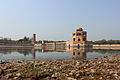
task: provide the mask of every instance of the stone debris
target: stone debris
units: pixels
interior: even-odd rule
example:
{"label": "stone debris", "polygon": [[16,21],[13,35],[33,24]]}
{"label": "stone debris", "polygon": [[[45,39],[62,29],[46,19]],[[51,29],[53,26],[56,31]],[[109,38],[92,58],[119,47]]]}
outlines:
{"label": "stone debris", "polygon": [[1,62],[0,65],[0,80],[120,80],[120,55],[114,55],[116,56],[112,56],[100,58],[87,60],[70,60],[52,61],[27,61],[5,62]]}

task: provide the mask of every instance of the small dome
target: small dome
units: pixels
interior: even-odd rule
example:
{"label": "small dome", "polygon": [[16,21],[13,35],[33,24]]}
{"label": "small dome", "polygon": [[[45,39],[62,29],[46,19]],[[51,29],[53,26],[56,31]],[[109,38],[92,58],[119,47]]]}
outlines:
{"label": "small dome", "polygon": [[80,27],[79,27],[75,30],[79,31],[83,31],[84,30]]}

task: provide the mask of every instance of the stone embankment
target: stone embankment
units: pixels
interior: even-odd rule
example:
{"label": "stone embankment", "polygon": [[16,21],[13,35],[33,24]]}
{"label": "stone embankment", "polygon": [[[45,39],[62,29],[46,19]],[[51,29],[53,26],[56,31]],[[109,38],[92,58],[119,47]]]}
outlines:
{"label": "stone embankment", "polygon": [[120,44],[94,44],[93,47],[120,47]]}
{"label": "stone embankment", "polygon": [[88,60],[79,61],[75,60],[71,61],[38,61],[27,61],[9,62],[1,62],[0,65],[0,80],[120,80],[120,55],[115,55],[117,56],[113,56],[101,58]]}

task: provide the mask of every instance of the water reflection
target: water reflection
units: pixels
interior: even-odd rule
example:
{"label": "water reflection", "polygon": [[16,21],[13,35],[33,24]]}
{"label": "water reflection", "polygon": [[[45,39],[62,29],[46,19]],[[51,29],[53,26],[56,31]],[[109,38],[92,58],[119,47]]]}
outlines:
{"label": "water reflection", "polygon": [[86,55],[87,52],[92,52],[92,48],[75,48],[63,47],[59,48],[61,47],[58,48],[54,47],[50,47],[42,49],[42,53],[47,52],[53,51],[60,52],[67,52],[72,53],[72,59],[76,60],[85,59],[87,58]]}
{"label": "water reflection", "polygon": [[72,59],[77,60],[86,59],[87,57],[86,53],[88,52],[92,52],[92,48],[67,48],[66,51],[71,52],[72,52]]}
{"label": "water reflection", "polygon": [[[45,57],[40,54],[48,55],[48,54],[47,52],[49,52],[49,54],[52,54],[52,55],[51,59],[53,57],[55,58],[57,56],[57,58],[62,57],[59,59],[63,59],[61,58],[65,56],[63,54],[67,54],[67,55],[67,56],[71,55],[71,59],[74,60],[79,60],[86,59],[90,56],[86,53],[90,52],[93,53],[108,54],[112,54],[116,53],[120,54],[120,50],[109,50],[99,49],[85,48],[72,48],[66,47],[68,48],[64,47],[50,47],[44,48],[34,47],[36,48],[32,47],[7,47],[9,48],[2,47],[4,48],[0,48],[0,54],[5,55],[9,54],[9,55],[11,58],[10,54],[15,53],[18,53],[23,55],[26,56],[32,55],[32,59],[36,60],[36,56],[37,58],[37,59],[41,57]],[[58,54],[54,55],[54,54],[51,53],[55,53],[53,52],[64,53],[59,55]],[[93,56],[97,54],[89,54]],[[70,54],[67,53],[72,53]],[[64,56],[59,56],[62,55]],[[37,56],[36,54],[37,52]],[[13,54],[15,55],[17,54]],[[46,56],[48,57],[50,56]],[[66,56],[65,58],[67,58]]]}

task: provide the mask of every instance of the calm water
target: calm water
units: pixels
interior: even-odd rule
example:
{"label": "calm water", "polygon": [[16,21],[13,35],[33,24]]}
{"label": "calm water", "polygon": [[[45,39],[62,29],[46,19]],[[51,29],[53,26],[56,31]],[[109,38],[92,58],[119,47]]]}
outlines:
{"label": "calm water", "polygon": [[81,49],[75,48],[55,48],[49,47],[51,48],[46,48],[42,49],[38,48],[0,48],[0,62],[1,60],[4,61],[14,61],[12,60],[16,61],[21,60],[30,61],[45,60],[78,60],[85,59],[98,58],[106,56],[117,55],[115,54],[120,54],[120,50],[107,50],[99,49],[83,48],[79,48]]}

